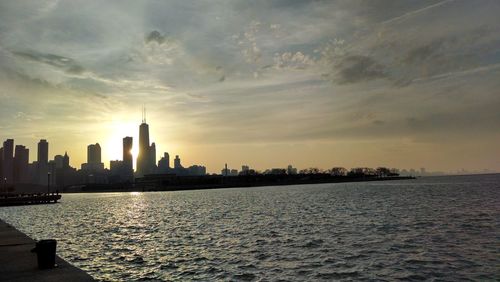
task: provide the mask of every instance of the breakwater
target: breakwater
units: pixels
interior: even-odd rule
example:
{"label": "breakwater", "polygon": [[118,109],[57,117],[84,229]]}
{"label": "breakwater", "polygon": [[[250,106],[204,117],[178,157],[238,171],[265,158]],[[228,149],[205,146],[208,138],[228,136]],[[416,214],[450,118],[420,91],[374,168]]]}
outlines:
{"label": "breakwater", "polygon": [[174,174],[151,174],[141,178],[137,178],[133,184],[116,184],[112,185],[106,184],[91,184],[83,185],[76,190],[66,189],[67,192],[112,192],[135,191],[169,191],[190,190],[213,189],[243,187],[277,186],[288,185],[295,185],[352,182],[379,181],[402,180],[414,179],[414,177],[410,177],[392,176],[388,177],[366,176],[333,176],[329,174],[266,175],[249,175],[229,176],[215,175],[193,176],[178,176]]}
{"label": "breakwater", "polygon": [[56,257],[56,261],[57,267],[50,269],[39,270],[37,266],[37,254],[30,252],[35,246],[35,241],[26,235],[0,219],[0,280],[5,281],[70,281],[74,282],[87,281],[95,281],[92,277],[83,271],[73,266],[59,257]]}

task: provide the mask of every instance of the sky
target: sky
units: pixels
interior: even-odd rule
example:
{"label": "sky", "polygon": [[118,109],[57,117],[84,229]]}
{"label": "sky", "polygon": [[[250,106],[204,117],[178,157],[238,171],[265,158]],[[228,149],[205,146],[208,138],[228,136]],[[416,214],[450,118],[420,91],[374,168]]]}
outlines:
{"label": "sky", "polygon": [[43,138],[48,140],[50,157],[68,151],[71,165],[78,168],[86,159],[86,145],[98,142],[102,146],[102,161],[109,167],[109,160],[121,159],[121,139],[132,135],[136,147],[142,107],[146,107],[151,140],[156,143],[158,159],[166,151],[172,156],[180,155],[183,165],[201,164],[207,166],[208,172],[219,172],[227,162],[230,168],[240,168],[243,163],[260,170],[291,164],[296,167],[370,167],[425,168],[429,171],[500,170],[500,1],[434,0],[385,0],[305,1],[300,0],[252,1],[243,0],[207,1],[14,1],[0,0],[0,139],[13,138],[30,149],[30,161],[36,160],[36,143]]}

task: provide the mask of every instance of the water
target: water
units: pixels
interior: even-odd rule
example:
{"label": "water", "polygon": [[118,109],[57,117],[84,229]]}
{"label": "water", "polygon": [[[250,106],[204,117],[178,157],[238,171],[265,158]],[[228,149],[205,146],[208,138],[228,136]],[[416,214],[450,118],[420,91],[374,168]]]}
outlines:
{"label": "water", "polygon": [[192,191],[137,193],[65,194],[60,204],[0,208],[0,217],[35,239],[54,238],[58,240],[58,254],[102,281],[129,280],[251,280],[255,281],[278,280],[300,281],[307,280],[417,280],[431,278],[448,281],[468,279],[479,280],[500,280],[500,175],[485,176],[437,177],[405,181],[309,185]]}

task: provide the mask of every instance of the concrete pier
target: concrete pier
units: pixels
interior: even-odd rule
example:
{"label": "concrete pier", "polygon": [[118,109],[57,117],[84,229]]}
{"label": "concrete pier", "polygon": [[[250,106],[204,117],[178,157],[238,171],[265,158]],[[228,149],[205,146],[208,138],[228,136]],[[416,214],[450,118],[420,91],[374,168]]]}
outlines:
{"label": "concrete pier", "polygon": [[30,251],[35,247],[35,241],[5,222],[0,219],[0,281],[69,281],[73,282],[86,281],[95,281],[92,277],[83,271],[65,261],[57,256],[56,261],[57,267],[51,269],[39,270],[37,266],[37,254]]}
{"label": "concrete pier", "polygon": [[57,201],[61,199],[61,195],[53,193],[51,194],[11,194],[0,196],[0,206],[26,205],[40,204],[44,204],[57,203]]}

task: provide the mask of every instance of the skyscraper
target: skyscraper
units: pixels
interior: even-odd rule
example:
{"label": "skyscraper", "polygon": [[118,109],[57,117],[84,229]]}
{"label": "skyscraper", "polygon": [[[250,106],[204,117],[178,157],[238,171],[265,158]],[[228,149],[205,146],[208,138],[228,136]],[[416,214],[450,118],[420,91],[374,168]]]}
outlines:
{"label": "skyscraper", "polygon": [[149,157],[148,161],[149,161],[148,165],[148,169],[150,173],[155,172],[156,166],[156,146],[154,142],[153,142],[150,147],[149,150]]}
{"label": "skyscraper", "polygon": [[29,172],[28,174],[29,160],[29,149],[28,149],[24,146],[20,145],[16,145],[15,147],[14,168],[13,174],[15,183],[26,183],[28,182],[28,178]]}
{"label": "skyscraper", "polygon": [[66,169],[70,167],[69,164],[69,157],[66,151],[65,154],[63,157],[63,168]]}
{"label": "skyscraper", "polygon": [[48,143],[45,139],[41,139],[38,144],[37,158],[38,184],[42,185],[46,185],[47,181],[48,165]]}
{"label": "skyscraper", "polygon": [[0,183],[3,183],[4,179],[3,174],[3,147],[1,147],[0,150]]}
{"label": "skyscraper", "polygon": [[55,157],[54,155],[55,168],[58,169],[62,168],[63,166],[63,156],[61,155],[56,155]]}
{"label": "skyscraper", "polygon": [[140,126],[139,131],[140,129],[139,136],[139,151],[137,159],[137,173],[140,177],[141,176],[145,174],[148,173],[149,157],[150,156],[149,149],[150,148],[149,143],[149,128],[148,124],[146,124],[144,118],[143,121]]}
{"label": "skyscraper", "polygon": [[170,161],[169,154],[170,153],[166,152],[165,151],[164,156],[166,164],[166,167],[169,168],[170,168]]}
{"label": "skyscraper", "polygon": [[133,168],[133,159],[132,155],[133,139],[132,137],[124,137],[123,140],[123,161],[124,167],[128,170],[132,170]]}
{"label": "skyscraper", "polygon": [[176,155],[174,161],[174,169],[180,169],[182,168],[181,161],[178,155]]}
{"label": "skyscraper", "polygon": [[41,139],[38,144],[37,158],[37,162],[47,164],[48,162],[48,143],[45,139]]}
{"label": "skyscraper", "polygon": [[82,169],[87,171],[90,173],[102,172],[104,169],[104,165],[101,161],[101,148],[98,142],[95,144],[91,144],[87,146],[87,163],[83,164],[82,165]]}
{"label": "skyscraper", "polygon": [[3,163],[2,168],[3,172],[2,175],[7,184],[11,184],[14,183],[14,172],[13,174],[14,168],[14,140],[12,139],[7,139],[3,144],[3,157],[2,155]]}
{"label": "skyscraper", "polygon": [[101,162],[101,148],[98,142],[97,144],[92,144],[88,145],[87,150],[87,163],[90,164],[100,164]]}
{"label": "skyscraper", "polygon": [[56,156],[54,159],[56,162],[56,166],[57,166],[56,170],[55,183],[57,187],[64,187],[69,184],[71,184],[74,179],[74,177],[72,177],[72,171],[69,164],[69,157],[66,151],[65,153],[59,161],[59,157]]}
{"label": "skyscraper", "polygon": [[132,157],[133,138],[131,137],[124,137],[123,140],[123,159],[122,166],[121,179],[125,181],[133,181],[133,155]]}
{"label": "skyscraper", "polygon": [[154,143],[150,145],[149,141],[149,127],[146,122],[145,113],[145,109],[143,109],[143,117],[142,122],[139,129],[139,151],[137,159],[137,176],[140,177],[146,174],[154,173],[156,168],[156,149]]}
{"label": "skyscraper", "polygon": [[163,157],[158,161],[158,173],[167,173],[170,171],[169,154],[166,152],[165,152]]}

